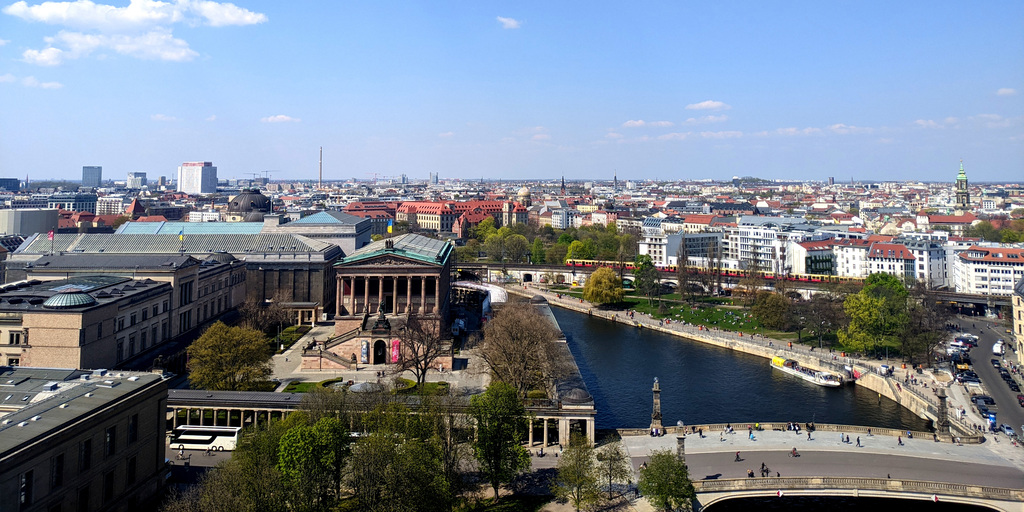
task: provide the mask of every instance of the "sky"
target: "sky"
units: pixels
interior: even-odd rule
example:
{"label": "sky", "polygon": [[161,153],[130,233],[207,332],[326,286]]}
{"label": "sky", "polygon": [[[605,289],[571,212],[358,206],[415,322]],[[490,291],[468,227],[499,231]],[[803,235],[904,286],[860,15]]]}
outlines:
{"label": "sky", "polygon": [[962,159],[970,181],[1024,182],[1024,1],[704,1],[577,2],[523,1],[278,1],[136,0],[132,2],[0,0],[0,176],[80,180],[83,165],[102,165],[104,179],[123,180],[129,171],[173,177],[182,161],[213,161],[220,179],[268,176],[273,180],[316,179],[321,145],[324,180],[408,177],[539,179],[728,179],[735,175],[804,180],[954,180]]}

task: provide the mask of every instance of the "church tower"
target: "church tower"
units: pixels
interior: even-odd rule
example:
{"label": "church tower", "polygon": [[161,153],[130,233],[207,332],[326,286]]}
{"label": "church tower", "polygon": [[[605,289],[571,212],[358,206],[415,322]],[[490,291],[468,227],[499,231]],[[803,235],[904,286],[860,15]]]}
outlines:
{"label": "church tower", "polygon": [[968,181],[963,166],[962,159],[955,186],[955,196],[956,207],[965,211],[969,211],[971,207],[968,186]]}
{"label": "church tower", "polygon": [[566,194],[566,187],[564,178],[564,174],[561,179],[561,186],[560,191],[563,198]]}

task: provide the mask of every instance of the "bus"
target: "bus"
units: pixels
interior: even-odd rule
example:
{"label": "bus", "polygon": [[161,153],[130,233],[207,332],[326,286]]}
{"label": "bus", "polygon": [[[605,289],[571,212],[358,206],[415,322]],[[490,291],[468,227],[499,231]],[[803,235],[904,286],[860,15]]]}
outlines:
{"label": "bus", "polygon": [[182,425],[176,428],[172,433],[169,445],[173,450],[205,450],[210,449],[214,451],[234,451],[239,438],[241,427]]}

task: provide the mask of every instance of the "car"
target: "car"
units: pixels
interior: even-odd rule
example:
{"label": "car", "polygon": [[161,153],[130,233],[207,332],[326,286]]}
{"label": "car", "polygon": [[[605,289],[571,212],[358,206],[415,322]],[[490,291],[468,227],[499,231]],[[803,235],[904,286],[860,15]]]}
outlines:
{"label": "car", "polygon": [[1020,387],[1015,382],[1011,382],[1008,385],[1012,392],[1020,392]]}
{"label": "car", "polygon": [[977,405],[978,412],[984,417],[985,417],[989,414],[989,410],[987,406],[979,404],[980,405]]}
{"label": "car", "polygon": [[972,401],[986,405],[993,405],[996,403],[992,397],[985,395],[977,395],[972,397]]}
{"label": "car", "polygon": [[978,377],[978,376],[974,371],[966,370],[967,371],[962,371],[957,374],[960,375],[968,377]]}
{"label": "car", "polygon": [[1001,368],[1001,365],[998,359],[991,359],[992,366],[997,369]]}
{"label": "car", "polygon": [[958,382],[965,383],[981,383],[980,379],[976,377],[962,376],[962,375],[957,377]]}
{"label": "car", "polygon": [[1000,427],[1001,431],[1008,436],[1013,436],[1015,435],[1015,431],[1009,425],[1005,424],[1001,424]]}

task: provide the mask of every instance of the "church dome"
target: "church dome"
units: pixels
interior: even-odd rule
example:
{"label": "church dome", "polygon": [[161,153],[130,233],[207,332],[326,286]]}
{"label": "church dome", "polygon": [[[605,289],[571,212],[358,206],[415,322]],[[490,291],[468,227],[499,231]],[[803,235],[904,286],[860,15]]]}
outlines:
{"label": "church dome", "polygon": [[63,309],[88,306],[96,304],[96,300],[92,296],[77,289],[68,289],[52,296],[43,303],[43,307],[50,309]]}
{"label": "church dome", "polygon": [[270,213],[272,210],[272,204],[269,198],[261,194],[258,189],[244,189],[241,193],[230,200],[228,207],[228,212],[233,213],[244,213],[255,212]]}
{"label": "church dome", "polygon": [[526,198],[530,197],[531,193],[530,189],[528,187],[524,186],[523,187],[519,189],[517,194],[519,198]]}
{"label": "church dome", "polygon": [[562,401],[566,403],[575,404],[587,403],[593,400],[592,396],[586,391],[578,387],[571,390],[563,396]]}

